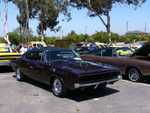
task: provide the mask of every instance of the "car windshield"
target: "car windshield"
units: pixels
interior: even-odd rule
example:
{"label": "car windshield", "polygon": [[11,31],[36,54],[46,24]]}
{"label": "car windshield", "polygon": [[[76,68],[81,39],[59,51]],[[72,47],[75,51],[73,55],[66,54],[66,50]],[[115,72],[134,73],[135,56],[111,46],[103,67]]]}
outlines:
{"label": "car windshield", "polygon": [[49,51],[47,54],[47,58],[48,62],[51,61],[57,60],[68,59],[80,59],[80,57],[77,53],[72,50],[60,50],[56,51]]}

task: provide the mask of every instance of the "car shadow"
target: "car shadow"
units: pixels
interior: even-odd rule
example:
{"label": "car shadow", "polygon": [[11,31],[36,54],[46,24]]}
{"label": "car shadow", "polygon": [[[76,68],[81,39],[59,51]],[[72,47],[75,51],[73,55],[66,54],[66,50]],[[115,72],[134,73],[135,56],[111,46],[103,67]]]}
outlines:
{"label": "car shadow", "polygon": [[13,69],[11,67],[7,66],[1,66],[0,69],[0,73],[4,73],[13,72]]}
{"label": "car shadow", "polygon": [[[84,90],[77,90],[69,91],[65,97],[66,98],[70,99],[74,101],[79,102],[88,100],[96,98],[98,98],[114,94],[119,92],[120,91],[112,88],[107,87],[99,90],[90,89],[92,88],[88,89],[88,88]],[[24,82],[26,82],[30,84],[36,86],[34,87],[38,87],[47,91],[50,91],[49,86],[42,83],[36,81],[29,78],[26,78]],[[15,75],[12,76],[15,77]]]}
{"label": "car shadow", "polygon": [[[35,86],[36,87],[38,87],[45,90],[49,91],[49,89],[48,85],[46,85],[42,83],[36,81],[32,79],[25,77],[23,81],[20,82],[23,82],[28,83]],[[12,75],[13,78],[16,78],[16,75]]]}
{"label": "car shadow", "polygon": [[148,84],[150,85],[150,76],[147,76],[143,78],[145,79],[141,82],[143,83]]}
{"label": "car shadow", "polygon": [[107,87],[106,88],[98,89],[100,90],[91,89],[87,89],[83,91],[82,90],[78,90],[70,92],[69,93],[67,96],[67,98],[72,100],[78,102],[86,101],[92,99],[99,98],[107,96],[120,92],[119,90]]}

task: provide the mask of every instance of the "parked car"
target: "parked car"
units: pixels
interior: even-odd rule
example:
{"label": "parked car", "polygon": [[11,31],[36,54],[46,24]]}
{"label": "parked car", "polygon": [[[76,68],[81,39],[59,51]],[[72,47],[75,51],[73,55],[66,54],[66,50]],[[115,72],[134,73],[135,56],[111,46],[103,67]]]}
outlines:
{"label": "parked car", "polygon": [[143,80],[143,77],[148,76],[150,75],[150,44],[145,44],[144,46],[139,49],[134,53],[130,56],[128,57],[108,57],[100,56],[90,55],[86,55],[82,56],[82,59],[95,62],[98,63],[104,63],[115,66],[119,68],[120,68],[121,71],[124,76],[125,77],[134,82],[137,82]]}
{"label": "parked car", "polygon": [[108,47],[106,48],[102,48],[96,49],[92,51],[85,52],[84,54],[94,55],[99,56],[103,56],[118,57],[122,57],[131,55],[133,52],[130,48],[126,47]]}
{"label": "parked car", "polygon": [[32,47],[36,46],[38,48],[43,47],[47,47],[46,43],[43,41],[31,41],[31,43],[30,41],[28,45]]}
{"label": "parked car", "polygon": [[13,60],[15,60],[21,56],[19,53],[13,50],[12,49],[11,47],[4,43],[0,43],[0,66],[10,66],[10,62]]}
{"label": "parked car", "polygon": [[64,96],[67,90],[71,90],[88,87],[98,88],[103,87],[110,83],[110,84],[115,82],[119,80],[121,78],[119,69],[101,64],[98,64],[86,61],[81,60],[81,58],[73,50],[67,49],[56,48],[46,47],[48,48],[34,49],[27,51],[20,59],[16,59],[18,60],[12,62],[12,66],[13,66],[16,72],[16,79],[20,81],[21,80],[23,80],[25,76],[29,77],[33,79],[46,84],[49,85],[54,95],[59,96]]}

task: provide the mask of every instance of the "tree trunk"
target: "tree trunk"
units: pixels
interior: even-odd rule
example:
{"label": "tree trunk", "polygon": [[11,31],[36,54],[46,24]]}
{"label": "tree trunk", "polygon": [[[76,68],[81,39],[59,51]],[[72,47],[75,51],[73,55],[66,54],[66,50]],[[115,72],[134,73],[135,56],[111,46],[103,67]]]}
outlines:
{"label": "tree trunk", "polygon": [[110,15],[108,11],[106,15],[107,19],[107,26],[106,27],[107,33],[110,33],[111,32],[110,27],[111,27],[110,22]]}
{"label": "tree trunk", "polygon": [[43,43],[45,35],[44,34],[43,21],[41,24],[41,40]]}
{"label": "tree trunk", "polygon": [[109,38],[109,43],[111,43],[111,28],[110,19],[110,15],[109,10],[106,14],[107,21],[106,28]]}

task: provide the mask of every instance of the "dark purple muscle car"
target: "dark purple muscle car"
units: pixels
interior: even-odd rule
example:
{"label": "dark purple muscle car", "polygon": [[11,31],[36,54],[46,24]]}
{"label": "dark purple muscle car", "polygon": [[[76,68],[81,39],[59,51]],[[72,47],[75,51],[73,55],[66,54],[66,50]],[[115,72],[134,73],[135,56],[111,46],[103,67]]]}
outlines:
{"label": "dark purple muscle car", "polygon": [[12,65],[16,72],[16,79],[19,81],[23,80],[25,76],[29,77],[33,79],[46,84],[50,86],[51,90],[55,96],[64,96],[66,92],[66,91],[80,88],[92,86],[94,88],[104,87],[109,83],[113,83],[117,81],[121,78],[120,73],[120,71],[116,68],[104,65],[105,64],[98,64],[86,61],[81,60],[81,59],[78,54],[73,51],[73,50],[57,48],[43,48],[41,49],[34,49],[29,51],[24,54],[21,58],[14,62],[12,62]]}

